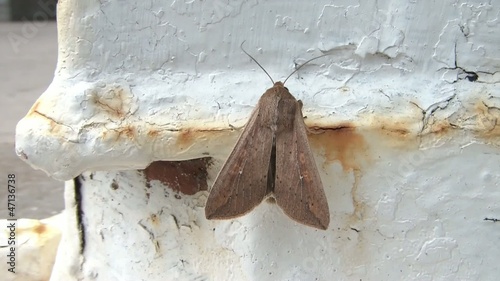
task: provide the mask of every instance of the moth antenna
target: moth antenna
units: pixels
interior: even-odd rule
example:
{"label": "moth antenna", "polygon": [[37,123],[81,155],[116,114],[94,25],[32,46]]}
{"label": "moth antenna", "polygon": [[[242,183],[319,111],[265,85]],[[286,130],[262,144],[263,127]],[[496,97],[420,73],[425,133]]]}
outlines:
{"label": "moth antenna", "polygon": [[304,66],[310,62],[319,58],[330,55],[328,54],[325,54],[318,56],[308,60],[302,64],[297,68],[284,80],[283,84],[285,84],[288,79],[295,73]]}
{"label": "moth antenna", "polygon": [[252,57],[249,53],[244,50],[243,45],[246,41],[245,39],[241,44],[240,47],[243,52],[248,56],[262,69],[272,82],[274,86],[275,81],[274,83],[274,81],[270,75],[268,73],[255,58]]}

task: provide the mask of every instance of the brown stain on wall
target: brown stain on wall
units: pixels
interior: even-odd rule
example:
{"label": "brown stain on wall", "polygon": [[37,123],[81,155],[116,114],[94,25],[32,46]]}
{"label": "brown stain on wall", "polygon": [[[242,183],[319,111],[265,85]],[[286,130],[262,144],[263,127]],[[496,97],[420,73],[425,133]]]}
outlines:
{"label": "brown stain on wall", "polygon": [[34,232],[40,235],[44,233],[45,231],[46,233],[47,228],[45,224],[42,223],[40,224],[33,229],[33,233]]}
{"label": "brown stain on wall", "polygon": [[41,101],[37,100],[33,105],[28,112],[26,116],[28,118],[33,118],[40,117],[40,116],[46,120],[49,124],[49,131],[50,133],[55,135],[59,134],[61,130],[63,125],[58,123],[58,122],[40,111],[41,105]]}
{"label": "brown stain on wall", "polygon": [[[441,138],[449,135],[457,130],[468,130],[473,132],[476,137],[490,143],[500,145],[500,127],[498,123],[500,116],[500,108],[496,107],[486,98],[464,106],[456,115],[460,116],[464,115],[468,118],[459,118],[453,119],[453,115],[447,118],[438,119],[431,115],[419,136],[409,128],[422,121],[422,112],[413,111],[400,118],[380,115],[365,117],[363,126],[359,121],[341,123],[329,126],[319,126],[309,128],[314,132],[308,135],[311,146],[322,148],[325,159],[324,166],[338,161],[342,167],[344,172],[355,172],[355,183],[352,192],[355,214],[363,214],[363,204],[356,199],[357,186],[362,176],[363,170],[371,163],[374,152],[370,151],[370,144],[374,139],[368,139],[367,131],[377,135],[377,141],[382,141],[394,146],[404,149],[418,149],[418,139],[424,137]],[[146,185],[150,185],[150,180],[157,180],[183,194],[191,195],[207,189],[207,169],[211,161],[209,157],[184,161],[160,161],[154,162],[143,171],[147,181]],[[130,110],[130,92],[118,87],[117,88],[100,92],[94,89],[91,95],[91,102],[102,111],[112,116],[124,119]],[[179,149],[183,150],[188,148],[202,139],[215,139],[231,131],[217,128],[209,129],[201,127],[190,127],[178,131],[176,143]],[[145,131],[149,139],[156,139],[162,134],[162,130],[154,128],[141,131],[140,125],[127,125],[116,129],[102,130],[102,138],[119,141],[128,140],[136,141]],[[38,111],[43,109],[40,101],[36,101],[26,116],[37,117],[41,116],[46,118],[50,126],[50,132],[55,134],[64,126]],[[23,158],[29,158],[24,153]]]}
{"label": "brown stain on wall", "polygon": [[353,202],[354,207],[354,211],[351,217],[355,223],[357,220],[362,220],[365,212],[366,206],[366,205],[359,196],[358,194],[359,185],[361,181],[362,176],[362,172],[359,170],[353,170],[354,176],[354,181],[353,186],[351,190],[351,195]]}
{"label": "brown stain on wall", "polygon": [[363,165],[363,163],[370,160],[369,148],[364,138],[356,129],[352,123],[344,123],[330,128],[321,128],[315,127],[310,130],[314,132],[309,135],[309,140],[312,146],[317,147],[322,147],[323,149],[326,162],[325,164],[330,164],[338,160],[342,166],[344,171],[360,170]]}
{"label": "brown stain on wall", "polygon": [[131,99],[131,93],[127,90],[119,86],[113,86],[115,87],[100,89],[102,88],[96,88],[90,92],[90,103],[103,112],[111,117],[122,119],[129,114]]}
{"label": "brown stain on wall", "polygon": [[[413,116],[398,117],[373,115],[368,117],[366,124],[362,126],[364,131],[369,131],[373,132],[377,134],[382,138],[394,143],[394,144],[407,142],[408,140],[415,139],[417,133],[412,133],[411,128],[417,125],[420,129],[419,123],[420,125],[422,118],[421,116]],[[361,126],[357,123],[356,127],[361,131]]]}
{"label": "brown stain on wall", "polygon": [[455,129],[453,125],[447,120],[437,120],[432,123],[433,124],[428,124],[428,130],[427,134],[433,134],[433,135],[441,137],[441,136],[445,136],[451,133],[453,129]]}
{"label": "brown stain on wall", "polygon": [[176,146],[181,150],[187,149],[194,144],[199,142],[221,138],[227,137],[229,135],[233,132],[232,128],[227,130],[215,128],[211,129],[201,128],[190,128],[188,129],[182,129],[178,131],[179,133],[176,140]]}
{"label": "brown stain on wall", "polygon": [[51,230],[50,226],[47,226],[47,224],[38,221],[28,227],[23,226],[18,228],[16,231],[17,234],[22,235],[20,234],[30,233],[34,233],[39,236],[43,236],[44,235]]}
{"label": "brown stain on wall", "polygon": [[148,138],[153,139],[157,138],[160,134],[160,131],[156,129],[150,129],[149,131],[148,129],[147,136]]}
{"label": "brown stain on wall", "polygon": [[324,165],[328,166],[333,163],[338,162],[342,167],[344,173],[353,173],[354,181],[350,191],[354,210],[350,217],[353,225],[363,219],[365,213],[368,207],[360,195],[360,185],[362,181],[364,170],[368,169],[373,162],[377,152],[372,150],[381,145],[402,149],[413,149],[418,147],[418,141],[417,134],[411,132],[410,127],[415,124],[416,120],[407,119],[390,121],[389,117],[369,117],[369,125],[360,128],[358,124],[351,122],[340,123],[330,127],[323,126],[310,128],[309,141],[311,146],[321,148],[325,158]]}
{"label": "brown stain on wall", "polygon": [[344,123],[328,128],[313,128],[309,129],[314,132],[309,135],[310,144],[315,147],[322,147],[325,158],[325,164],[327,165],[336,161],[340,162],[343,169],[344,173],[348,173],[352,172],[354,175],[354,182],[351,191],[352,203],[354,207],[354,211],[352,215],[354,220],[362,219],[365,208],[364,202],[358,198],[358,190],[362,175],[363,168],[366,168],[371,161],[371,157],[368,144],[363,134],[357,131],[357,128],[351,123]]}
{"label": "brown stain on wall", "polygon": [[486,101],[481,100],[477,101],[474,107],[475,119],[481,129],[476,130],[475,135],[480,138],[483,139],[489,143],[493,143],[500,146],[500,108],[492,105],[490,101],[486,100]]}
{"label": "brown stain on wall", "polygon": [[202,158],[183,161],[157,161],[150,164],[143,172],[148,183],[153,180],[158,180],[163,184],[178,192],[188,195],[193,195],[200,191],[208,190],[207,181],[208,174],[207,170],[211,163],[211,158],[209,157]]}
{"label": "brown stain on wall", "polygon": [[177,139],[176,144],[181,150],[186,148],[190,146],[197,138],[201,133],[201,131],[199,130],[184,129],[179,132],[179,135]]}
{"label": "brown stain on wall", "polygon": [[159,216],[156,214],[151,214],[150,217],[151,224],[155,227],[158,227],[160,222],[160,216]]}
{"label": "brown stain on wall", "polygon": [[137,131],[135,127],[131,125],[126,125],[126,126],[115,129],[105,130],[102,131],[102,139],[109,140],[118,141],[124,139],[126,139],[134,141],[137,137]]}

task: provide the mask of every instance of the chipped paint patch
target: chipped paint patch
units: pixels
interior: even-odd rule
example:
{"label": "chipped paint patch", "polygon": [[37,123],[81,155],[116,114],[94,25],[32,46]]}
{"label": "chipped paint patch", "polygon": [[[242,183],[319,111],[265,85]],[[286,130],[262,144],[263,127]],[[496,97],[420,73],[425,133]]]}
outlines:
{"label": "chipped paint patch", "polygon": [[207,170],[211,162],[211,158],[202,158],[183,161],[157,161],[150,164],[147,168],[143,170],[144,175],[147,181],[158,180],[163,184],[176,191],[186,195],[193,195],[200,191],[206,190],[208,189],[207,182],[207,177],[208,175]]}

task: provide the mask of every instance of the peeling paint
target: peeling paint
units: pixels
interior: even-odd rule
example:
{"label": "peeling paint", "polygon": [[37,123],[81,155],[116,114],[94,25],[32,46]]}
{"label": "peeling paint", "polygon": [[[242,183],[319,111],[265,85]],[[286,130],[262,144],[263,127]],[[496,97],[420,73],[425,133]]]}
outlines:
{"label": "peeling paint", "polygon": [[207,168],[210,166],[211,158],[199,158],[201,159],[196,159],[184,161],[157,161],[150,164],[143,172],[147,181],[158,180],[173,190],[188,195],[193,195],[200,191],[207,190],[207,175],[208,177]]}

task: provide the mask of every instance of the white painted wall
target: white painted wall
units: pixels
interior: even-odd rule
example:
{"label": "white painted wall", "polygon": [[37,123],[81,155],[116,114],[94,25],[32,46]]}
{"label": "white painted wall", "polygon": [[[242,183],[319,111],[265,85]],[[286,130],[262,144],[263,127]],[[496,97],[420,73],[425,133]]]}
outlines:
{"label": "white painted wall", "polygon": [[[67,181],[67,223],[52,280],[432,280],[496,280],[500,255],[495,245],[499,224],[483,218],[500,218],[499,155],[500,75],[498,21],[500,4],[475,1],[303,1],[144,1],[135,3],[120,1],[72,1],[58,3],[59,59],[54,81],[17,127],[16,148],[21,158],[57,179],[68,180],[82,173],[85,180],[79,179],[81,199],[75,200],[73,181]],[[292,94],[303,101],[307,124],[326,131],[310,138],[321,171],[332,219],[328,230],[320,231],[296,224],[283,215],[276,206],[264,203],[246,217],[230,221],[206,221],[203,209],[207,193],[176,197],[168,187],[153,181],[147,198],[144,177],[133,169],[142,169],[154,160],[183,160],[211,155],[215,161],[210,171],[210,185],[240,133],[230,128],[243,126],[261,94],[272,84],[238,47],[244,39],[248,50],[277,80],[287,76],[297,63],[323,53],[331,54],[302,69],[286,83]],[[152,214],[159,216],[159,224],[151,224]],[[118,189],[109,188],[114,181],[120,184]]]}

